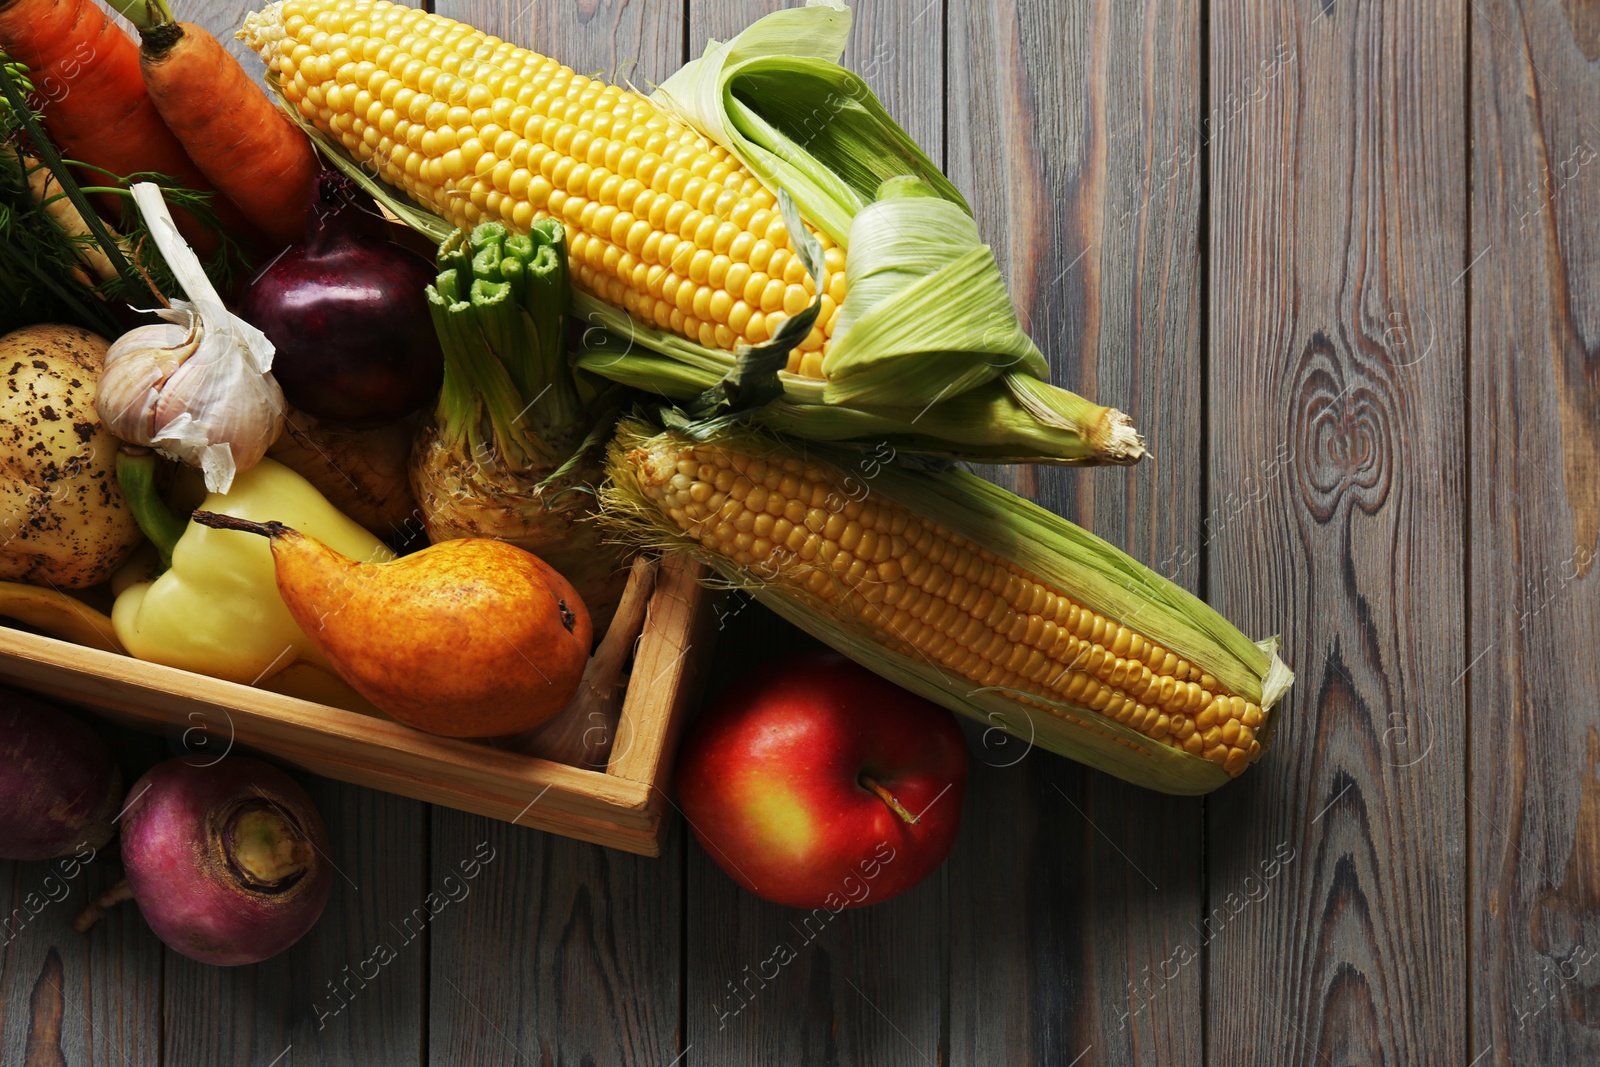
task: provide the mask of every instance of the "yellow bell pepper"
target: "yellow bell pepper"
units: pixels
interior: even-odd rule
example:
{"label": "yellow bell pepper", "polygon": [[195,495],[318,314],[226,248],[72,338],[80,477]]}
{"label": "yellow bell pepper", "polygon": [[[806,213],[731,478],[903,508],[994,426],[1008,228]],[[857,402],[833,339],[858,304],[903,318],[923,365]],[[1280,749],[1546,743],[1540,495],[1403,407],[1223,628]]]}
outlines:
{"label": "yellow bell pepper", "polygon": [[[153,481],[154,456],[125,454],[118,463],[119,479],[141,526],[170,566],[162,575],[128,586],[116,599],[111,617],[117,636],[132,656],[227,680],[255,685],[302,660],[332,670],[288,611],[278,591],[269,542],[251,534],[211,529],[173,516],[156,494]],[[261,522],[279,520],[352,558],[382,562],[395,555],[369,532],[333,507],[308,481],[275,461],[266,459],[236,476],[229,491],[206,496],[202,509]]]}

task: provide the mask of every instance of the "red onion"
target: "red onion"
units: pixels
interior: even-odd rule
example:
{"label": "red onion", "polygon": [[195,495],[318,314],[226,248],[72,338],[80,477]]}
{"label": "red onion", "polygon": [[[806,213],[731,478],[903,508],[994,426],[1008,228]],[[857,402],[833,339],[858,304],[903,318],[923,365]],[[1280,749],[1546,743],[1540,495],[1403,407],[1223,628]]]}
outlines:
{"label": "red onion", "polygon": [[122,825],[122,855],[127,880],[101,896],[78,920],[78,929],[86,930],[109,904],[132,897],[157,936],[173,950],[203,963],[226,966],[256,963],[285,951],[313,926],[325,907],[332,886],[328,839],[322,820],[306,793],[282,771],[253,759],[232,757],[208,766],[194,766],[180,758],[157,765],[134,784]]}
{"label": "red onion", "polygon": [[272,371],[291,405],[323,421],[357,425],[391,423],[435,398],[442,379],[442,355],[424,292],[437,273],[429,259],[367,232],[377,211],[371,200],[343,175],[327,170],[318,178],[304,243],[286,249],[254,278],[245,292],[238,314],[263,332],[276,348]]}

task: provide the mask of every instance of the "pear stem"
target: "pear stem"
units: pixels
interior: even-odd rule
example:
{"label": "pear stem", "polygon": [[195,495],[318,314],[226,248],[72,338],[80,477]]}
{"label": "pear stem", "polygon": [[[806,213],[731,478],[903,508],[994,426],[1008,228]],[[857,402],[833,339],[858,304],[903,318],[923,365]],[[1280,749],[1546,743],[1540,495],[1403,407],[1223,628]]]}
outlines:
{"label": "pear stem", "polygon": [[200,525],[216,529],[251,533],[275,539],[290,531],[290,528],[279,522],[273,521],[261,523],[233,516],[201,510],[197,510],[191,514],[192,520]]}
{"label": "pear stem", "polygon": [[904,821],[908,824],[915,825],[920,823],[920,816],[913,816],[888,789],[871,777],[863,774],[858,780],[860,784],[880,798],[887,805]]}

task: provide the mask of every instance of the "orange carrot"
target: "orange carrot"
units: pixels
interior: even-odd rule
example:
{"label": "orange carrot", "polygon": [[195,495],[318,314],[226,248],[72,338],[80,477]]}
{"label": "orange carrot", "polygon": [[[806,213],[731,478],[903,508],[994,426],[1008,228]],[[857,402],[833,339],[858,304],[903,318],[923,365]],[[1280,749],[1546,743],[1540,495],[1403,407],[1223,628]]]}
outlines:
{"label": "orange carrot", "polygon": [[141,65],[147,90],[162,118],[209,180],[233,200],[255,225],[281,245],[302,240],[313,185],[321,166],[307,136],[268,97],[210,31],[190,23],[164,22],[142,29]]}
{"label": "orange carrot", "polygon": [[[212,188],[160,117],[140,78],[138,46],[90,0],[0,0],[0,48],[29,68],[45,127],[63,157],[122,176],[152,170],[175,178],[189,189],[208,190]],[[177,220],[187,239],[203,254],[216,247],[216,237],[186,217]],[[123,207],[118,197],[101,198],[101,210],[115,220]],[[85,174],[85,185],[108,184],[99,174]]]}

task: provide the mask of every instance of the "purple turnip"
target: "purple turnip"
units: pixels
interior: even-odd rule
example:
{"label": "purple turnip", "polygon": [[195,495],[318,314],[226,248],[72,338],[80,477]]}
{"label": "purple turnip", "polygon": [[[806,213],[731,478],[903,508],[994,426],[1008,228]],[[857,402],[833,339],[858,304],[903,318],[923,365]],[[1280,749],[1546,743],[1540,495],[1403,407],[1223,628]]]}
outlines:
{"label": "purple turnip", "polygon": [[234,757],[210,766],[196,766],[176,758],[152,768],[133,786],[122,826],[122,856],[127,879],[100,897],[78,921],[80,931],[93,924],[106,906],[132,897],[158,937],[176,952],[207,964],[230,966],[259,962],[287,950],[311,928],[324,910],[332,884],[325,826],[307,794],[282,771],[256,760]]}
{"label": "purple turnip", "polygon": [[121,774],[108,747],[88,726],[64,712],[20,693],[0,689],[0,859],[25,860],[49,859],[73,854],[83,848],[98,849],[111,839],[122,798]]}

